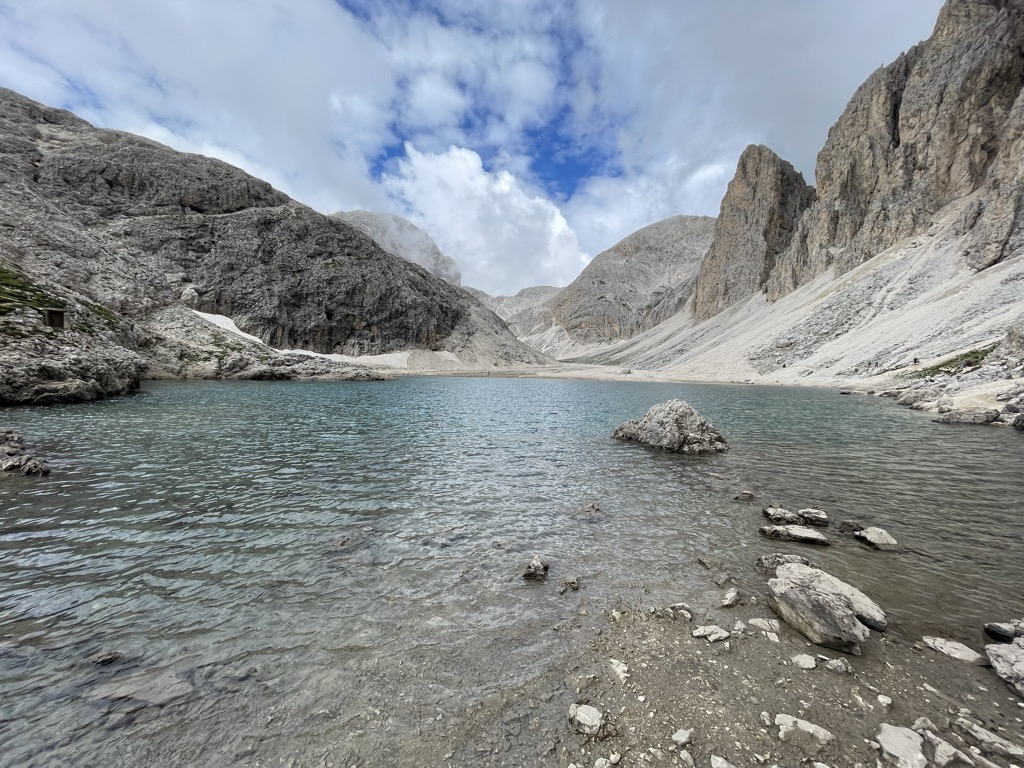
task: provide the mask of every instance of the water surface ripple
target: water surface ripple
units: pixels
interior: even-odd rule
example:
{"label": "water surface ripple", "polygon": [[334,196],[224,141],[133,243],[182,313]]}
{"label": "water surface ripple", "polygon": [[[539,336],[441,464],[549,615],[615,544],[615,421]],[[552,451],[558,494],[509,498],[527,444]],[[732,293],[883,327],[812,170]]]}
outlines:
{"label": "water surface ripple", "polygon": [[[0,487],[0,750],[6,765],[135,765],[232,764],[291,755],[321,755],[346,742],[358,758],[368,717],[422,727],[460,707],[563,664],[567,643],[552,627],[619,603],[656,606],[683,600],[710,608],[720,594],[695,557],[715,555],[746,589],[764,592],[752,563],[763,551],[804,551],[799,545],[771,543],[758,537],[761,505],[820,506],[836,521],[852,518],[887,528],[903,545],[898,553],[872,553],[845,536],[832,547],[805,554],[875,597],[890,614],[895,634],[942,633],[981,647],[981,624],[1023,616],[1024,434],[1010,429],[949,427],[876,398],[842,397],[831,391],[740,386],[472,378],[409,378],[386,383],[153,383],[137,396],[86,405],[4,410],[4,425],[22,431],[54,468],[48,479],[1,478]],[[725,433],[733,450],[721,456],[688,459],[610,440],[616,424],[674,396],[688,400]],[[159,708],[94,695],[100,685],[159,670],[191,685],[191,692]],[[523,583],[518,572],[535,552],[552,562],[552,581],[541,586]],[[122,654],[117,663],[98,667],[87,658],[104,649]],[[559,596],[557,586],[568,575],[580,578],[582,591]],[[574,515],[577,506],[593,500],[604,512],[591,519]],[[731,500],[744,487],[758,494],[755,505]]]}

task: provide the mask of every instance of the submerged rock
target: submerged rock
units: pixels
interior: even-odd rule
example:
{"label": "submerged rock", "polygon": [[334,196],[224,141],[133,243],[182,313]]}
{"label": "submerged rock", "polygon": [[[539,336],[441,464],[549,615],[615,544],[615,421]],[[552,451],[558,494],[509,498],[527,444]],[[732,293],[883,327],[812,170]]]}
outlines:
{"label": "submerged rock", "polygon": [[0,471],[17,472],[26,476],[37,476],[48,475],[50,471],[45,462],[25,453],[23,436],[12,430],[0,430]]}
{"label": "submerged rock", "polygon": [[776,525],[801,524],[802,520],[799,515],[784,508],[769,506],[762,510],[762,515]]}
{"label": "submerged rock", "polygon": [[527,566],[523,574],[523,578],[529,580],[546,580],[549,567],[547,562],[538,556],[534,556],[530,563]]}
{"label": "submerged rock", "polygon": [[796,563],[804,565],[811,565],[810,561],[803,556],[792,554],[772,553],[760,556],[756,562],[755,566],[759,572],[765,575],[770,575],[775,576],[777,568],[781,565],[788,563]]}
{"label": "submerged rock", "polygon": [[894,550],[898,547],[898,543],[888,532],[881,528],[877,527],[870,527],[865,529],[855,532],[855,537],[879,550],[888,551]]}
{"label": "submerged rock", "polygon": [[821,509],[813,508],[800,509],[796,514],[805,524],[813,526],[827,527],[829,522],[827,513]]}
{"label": "submerged rock", "polygon": [[94,700],[105,699],[132,699],[146,704],[161,705],[191,693],[193,686],[170,671],[150,672],[116,680],[95,688],[89,697]]}
{"label": "submerged rock", "polygon": [[672,400],[654,406],[647,411],[641,419],[626,421],[617,428],[612,435],[615,439],[632,441],[685,454],[702,454],[728,451],[728,446],[723,435],[686,402],[681,400]]}
{"label": "submerged rock", "polygon": [[761,535],[768,538],[826,546],[831,544],[831,539],[820,532],[809,527],[800,525],[772,525],[760,527],[759,531]]}

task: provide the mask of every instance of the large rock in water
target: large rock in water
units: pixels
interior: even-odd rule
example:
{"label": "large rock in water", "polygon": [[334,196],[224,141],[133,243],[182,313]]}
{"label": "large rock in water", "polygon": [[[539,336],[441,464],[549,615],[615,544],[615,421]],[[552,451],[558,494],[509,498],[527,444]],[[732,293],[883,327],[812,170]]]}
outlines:
{"label": "large rock in water", "polygon": [[840,651],[857,655],[861,655],[861,643],[867,640],[870,634],[868,625],[883,631],[887,624],[886,617],[879,607],[859,590],[821,570],[794,563],[781,565],[777,570],[778,577],[769,581],[769,605],[787,623],[814,643]]}
{"label": "large rock in water", "polygon": [[752,144],[741,154],[736,172],[722,201],[711,246],[702,264],[695,284],[694,313],[697,320],[706,320],[731,305],[761,290],[773,270],[777,256],[790,244],[798,219],[814,200],[814,188],[806,184],[802,175],[767,147]]}
{"label": "large rock in water", "polygon": [[634,441],[684,454],[702,454],[728,451],[728,446],[723,435],[685,401],[676,399],[654,406],[647,411],[641,419],[626,421],[615,430],[612,437],[616,439]]}

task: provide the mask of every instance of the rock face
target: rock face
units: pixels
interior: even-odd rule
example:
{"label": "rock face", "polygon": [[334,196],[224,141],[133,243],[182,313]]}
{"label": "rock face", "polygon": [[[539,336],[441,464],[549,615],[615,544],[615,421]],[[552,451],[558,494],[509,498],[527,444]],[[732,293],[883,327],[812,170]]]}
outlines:
{"label": "rock face", "polygon": [[630,420],[620,425],[611,436],[615,439],[633,441],[685,454],[702,454],[728,451],[728,447],[725,439],[719,431],[686,402],[681,400],[673,400],[654,406],[648,410],[640,420]]}
{"label": "rock face", "polygon": [[1018,202],[1024,187],[1019,171],[1024,144],[1024,98],[1020,98],[1024,66],[1024,5],[998,0],[950,0],[942,9],[932,37],[873,74],[857,91],[831,131],[816,163],[817,200],[802,218],[789,248],[781,254],[766,289],[770,299],[776,299],[831,268],[842,274],[898,241],[929,229],[934,214],[950,203],[984,190],[960,223],[960,231],[967,234],[963,255],[975,269],[982,269],[1003,260],[1024,244],[1024,227]]}
{"label": "rock face", "polygon": [[801,174],[767,147],[751,145],[741,154],[736,172],[721,203],[720,213],[715,224],[714,238],[697,277],[694,296],[694,314],[697,320],[706,320],[731,305],[756,293],[764,288],[774,268],[778,257],[789,245],[800,217],[815,199],[814,188],[806,184]]}
{"label": "rock face", "polygon": [[[19,402],[39,401],[32,384],[51,370],[64,385],[49,388],[48,399],[79,399],[122,392],[135,386],[147,364],[157,363],[162,375],[189,374],[185,361],[207,367],[231,351],[221,348],[212,353],[167,330],[188,327],[210,341],[216,332],[191,316],[191,309],[233,318],[240,328],[263,342],[247,352],[250,362],[277,354],[268,347],[299,348],[328,353],[367,354],[414,348],[460,352],[468,348],[540,363],[544,358],[514,340],[500,321],[463,292],[415,265],[386,253],[362,232],[297,203],[264,182],[222,162],[197,155],[187,155],[131,134],[97,129],[65,111],[48,108],[3,88],[0,92],[0,337],[0,361],[5,390]],[[41,373],[27,369],[25,361],[34,357],[44,367]],[[43,310],[53,310],[44,322],[24,324]]]}
{"label": "rock face", "polygon": [[710,244],[715,220],[710,217],[674,216],[639,230],[597,256],[570,285],[541,305],[513,316],[509,320],[510,327],[521,338],[540,336],[556,328],[576,344],[590,344],[628,339],[659,324],[684,308],[691,296],[697,272]]}
{"label": "rock face", "polygon": [[461,286],[461,273],[455,260],[444,254],[427,233],[407,220],[394,214],[357,210],[332,214],[336,218],[346,222],[370,237],[386,252],[421,266],[436,276],[453,285]]}

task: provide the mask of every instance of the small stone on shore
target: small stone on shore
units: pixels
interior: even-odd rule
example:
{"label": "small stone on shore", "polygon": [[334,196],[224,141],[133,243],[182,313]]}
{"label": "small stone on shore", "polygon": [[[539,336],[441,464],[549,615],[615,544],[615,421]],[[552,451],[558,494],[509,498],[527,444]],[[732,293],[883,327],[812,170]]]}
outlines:
{"label": "small stone on shore", "polygon": [[986,658],[964,644],[948,639],[929,636],[924,636],[923,643],[930,648],[951,658],[980,666],[989,666]]}

